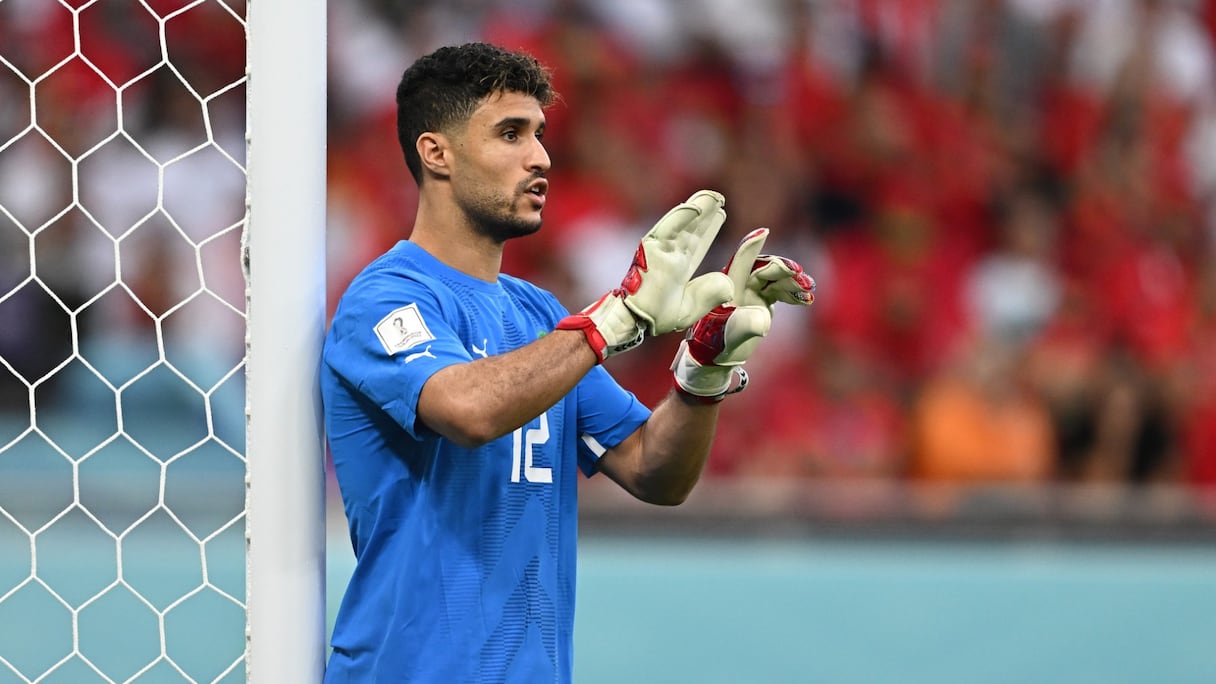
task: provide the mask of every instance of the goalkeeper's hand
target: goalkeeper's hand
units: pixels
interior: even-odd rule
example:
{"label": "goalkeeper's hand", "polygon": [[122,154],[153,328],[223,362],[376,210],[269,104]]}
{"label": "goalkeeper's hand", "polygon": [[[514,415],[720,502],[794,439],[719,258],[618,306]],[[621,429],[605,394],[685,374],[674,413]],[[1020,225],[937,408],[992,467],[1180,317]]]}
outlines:
{"label": "goalkeeper's hand", "polygon": [[712,309],[730,299],[734,288],[727,275],[716,272],[692,278],[725,220],[724,197],[714,191],[702,190],[668,212],[643,237],[621,285],[578,313],[566,317],[558,323],[557,329],[582,330],[601,364],[606,358],[639,346],[646,334],[655,335],[686,329]]}
{"label": "goalkeeper's hand", "polygon": [[672,364],[675,383],[680,391],[707,401],[719,401],[728,393],[739,391],[746,385],[747,376],[741,367],[771,327],[773,308],[778,301],[808,307],[814,300],[815,283],[799,264],[785,257],[759,254],[769,232],[761,227],[744,237],[725,271],[732,283],[733,295],[730,301],[716,307],[697,322],[687,335]]}

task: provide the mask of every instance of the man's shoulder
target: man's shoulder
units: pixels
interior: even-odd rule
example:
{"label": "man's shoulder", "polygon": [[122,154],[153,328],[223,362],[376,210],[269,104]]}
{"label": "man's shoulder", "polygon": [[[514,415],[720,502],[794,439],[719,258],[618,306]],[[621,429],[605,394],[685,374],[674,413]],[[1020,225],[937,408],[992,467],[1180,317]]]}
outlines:
{"label": "man's shoulder", "polygon": [[445,308],[444,302],[452,296],[450,291],[424,271],[410,264],[408,257],[394,250],[389,250],[365,266],[346,286],[338,299],[333,316],[333,329],[348,331],[354,326],[376,321],[409,306],[431,309],[435,307]]}
{"label": "man's shoulder", "polygon": [[387,250],[365,265],[355,276],[347,286],[345,294],[356,296],[374,294],[379,290],[385,288],[396,289],[414,284],[425,289],[436,289],[436,278],[429,270],[418,265],[406,247],[409,243],[402,242]]}
{"label": "man's shoulder", "polygon": [[557,298],[553,293],[543,287],[521,277],[504,273],[499,275],[499,282],[504,291],[517,297],[533,301],[542,301],[546,303],[557,303]]}

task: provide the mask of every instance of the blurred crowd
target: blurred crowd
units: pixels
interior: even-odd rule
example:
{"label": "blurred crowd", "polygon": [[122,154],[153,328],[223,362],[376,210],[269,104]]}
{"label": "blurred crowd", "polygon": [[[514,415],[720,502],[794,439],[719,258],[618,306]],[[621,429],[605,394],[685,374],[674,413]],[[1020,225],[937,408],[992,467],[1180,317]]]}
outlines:
{"label": "blurred crowd", "polygon": [[[551,289],[576,310],[617,284],[640,235],[668,208],[702,187],[726,194],[729,219],[706,266],[723,265],[740,237],[759,225],[773,230],[765,250],[798,259],[819,283],[811,310],[778,309],[773,332],[747,366],[753,381],[745,394],[725,402],[710,470],[717,475],[983,482],[1177,483],[1216,487],[1216,2],[1210,0],[563,0],[370,0],[329,4],[329,306],[364,263],[409,233],[417,195],[396,143],[394,89],[404,66],[440,45],[480,39],[530,51],[551,68],[562,100],[549,111],[545,142],[554,163],[543,231],[509,245],[503,269]],[[107,225],[134,226],[158,203],[180,202],[182,213],[243,203],[243,187],[230,181],[232,161],[242,163],[239,82],[244,47],[229,14],[210,1],[173,21],[176,71],[161,67],[123,92],[125,136],[92,163],[96,186],[80,181]],[[156,55],[136,54],[140,29],[110,3],[89,11],[87,50],[97,50],[120,85],[155,64]],[[0,152],[0,204],[45,221],[61,206],[23,189],[51,146],[34,138]],[[201,177],[163,198],[139,197],[117,174],[146,171],[144,147],[162,164],[196,144],[210,150]],[[612,373],[650,405],[667,393],[674,334],[609,361]],[[114,89],[91,116],[86,85],[59,78],[47,104],[75,112],[62,128],[77,151],[88,150],[95,117],[113,117]],[[185,280],[188,294],[209,271],[167,268],[166,242],[123,254],[124,272]],[[53,51],[64,17],[0,23],[0,41]],[[0,145],[20,130],[30,103],[26,81],[0,74]],[[0,291],[20,283],[25,252],[3,243]],[[78,300],[98,292],[85,259],[55,275],[78,280]],[[240,293],[240,272],[219,268],[207,291]],[[221,212],[196,219],[229,239],[233,216]],[[31,350],[3,328],[0,346],[5,356]],[[190,331],[192,339],[240,334],[220,326]],[[72,198],[71,169],[58,169],[70,180],[51,191]],[[44,247],[71,253],[73,240],[61,239]],[[103,251],[103,282],[115,275]]]}
{"label": "blurred crowd", "polygon": [[[337,244],[331,276],[336,294],[362,262],[408,232],[414,192],[394,145],[392,87],[403,64],[443,44],[478,39],[529,50],[552,68],[563,100],[548,113],[551,192],[542,232],[509,247],[504,270],[543,283],[576,309],[614,285],[640,234],[667,208],[702,186],[719,189],[727,196],[728,222],[707,264],[724,264],[739,237],[758,225],[773,229],[767,250],[798,258],[819,283],[811,311],[778,310],[773,333],[748,364],[753,381],[745,395],[726,401],[710,470],[717,475],[902,478],[963,482],[1099,482],[1216,484],[1216,115],[1216,3],[1178,0],[697,0],[443,2],[375,2],[335,6],[331,29],[330,231]],[[667,369],[677,338],[609,360],[614,374],[651,405],[668,391]]]}

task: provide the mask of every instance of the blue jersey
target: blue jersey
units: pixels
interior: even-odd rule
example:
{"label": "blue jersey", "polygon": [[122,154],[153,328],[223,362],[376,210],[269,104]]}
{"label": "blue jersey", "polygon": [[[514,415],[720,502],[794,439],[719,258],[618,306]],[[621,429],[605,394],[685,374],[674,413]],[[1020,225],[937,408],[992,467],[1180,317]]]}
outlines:
{"label": "blue jersey", "polygon": [[324,346],[320,380],[328,438],[357,562],[336,621],[325,683],[434,682],[570,682],[572,665],[579,470],[589,476],[603,451],[620,443],[649,417],[649,410],[597,365],[572,392],[528,424],[477,449],[461,448],[417,421],[417,401],[425,381],[444,367],[514,350],[551,331],[567,312],[550,293],[505,274],[491,284],[447,267],[412,242],[400,242],[357,276],[341,299]]}

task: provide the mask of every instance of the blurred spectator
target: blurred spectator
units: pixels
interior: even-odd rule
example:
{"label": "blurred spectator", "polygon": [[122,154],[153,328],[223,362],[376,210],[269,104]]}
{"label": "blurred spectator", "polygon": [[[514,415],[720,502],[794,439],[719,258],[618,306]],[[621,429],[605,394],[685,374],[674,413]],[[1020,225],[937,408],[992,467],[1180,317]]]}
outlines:
{"label": "blurred spectator", "polygon": [[1044,400],[1053,424],[1056,459],[1053,469],[1058,478],[1068,481],[1080,480],[1092,457],[1096,437],[1104,359],[1108,335],[1098,318],[1088,291],[1065,282],[1055,314],[1036,339],[1031,340],[1027,367],[1028,379]]}
{"label": "blurred spectator", "polygon": [[962,288],[969,316],[981,335],[1019,346],[1037,338],[1055,314],[1061,296],[1056,249],[1056,242],[1059,226],[1054,210],[1045,199],[1028,191],[1022,191],[1007,199],[994,220],[994,229],[999,235],[992,249],[975,260],[966,274]]}
{"label": "blurred spectator", "polygon": [[905,415],[889,384],[858,345],[840,344],[823,335],[813,344],[804,344],[798,356],[770,359],[774,370],[759,381],[768,409],[759,421],[755,409],[724,405],[719,436],[711,471],[716,474],[828,478],[845,480],[901,478],[905,468]]}
{"label": "blurred spectator", "polygon": [[1171,432],[1165,399],[1157,377],[1125,356],[1115,352],[1108,353],[1099,386],[1100,396],[1096,418],[1093,452],[1079,474],[1083,481],[1114,483],[1146,483],[1164,481],[1173,477],[1176,465],[1176,444]]}
{"label": "blurred spectator", "polygon": [[911,410],[911,474],[916,478],[964,483],[1027,482],[1045,482],[1052,476],[1055,459],[1054,435],[1047,407],[1025,380],[1020,367],[1024,358],[1017,348],[993,338],[977,337],[965,345],[957,362],[930,376],[921,388]]}

